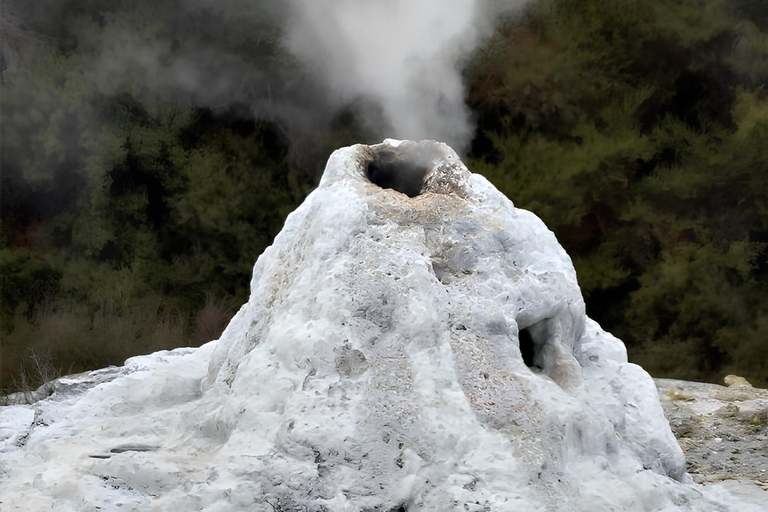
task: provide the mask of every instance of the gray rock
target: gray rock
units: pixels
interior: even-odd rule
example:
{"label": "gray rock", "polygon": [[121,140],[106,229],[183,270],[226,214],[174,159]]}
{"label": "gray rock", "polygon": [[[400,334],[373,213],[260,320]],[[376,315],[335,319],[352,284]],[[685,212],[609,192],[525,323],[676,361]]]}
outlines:
{"label": "gray rock", "polygon": [[719,484],[735,496],[748,502],[768,508],[768,412],[768,401],[764,397],[768,391],[763,389],[741,386],[725,387],[713,384],[680,381],[667,379],[655,379],[663,407],[673,432],[686,456],[688,472],[697,483],[708,485]]}

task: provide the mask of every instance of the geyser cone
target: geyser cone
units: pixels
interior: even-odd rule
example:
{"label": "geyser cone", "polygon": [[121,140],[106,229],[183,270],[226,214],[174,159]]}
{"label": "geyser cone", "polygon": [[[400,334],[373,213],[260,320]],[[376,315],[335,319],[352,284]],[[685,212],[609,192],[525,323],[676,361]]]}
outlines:
{"label": "geyser cone", "polygon": [[323,504],[333,510],[387,509],[404,503],[417,510],[448,510],[456,504],[475,504],[495,510],[509,510],[513,503],[528,510],[569,502],[573,510],[603,502],[629,508],[656,492],[659,503],[671,498],[684,478],[684,458],[664,419],[652,381],[639,367],[627,363],[624,345],[587,318],[572,263],[551,232],[532,213],[518,209],[482,177],[469,172],[452,149],[438,142],[386,142],[373,146],[356,145],[332,154],[318,189],[287,220],[283,231],[255,266],[250,299],[220,339],[209,368],[208,384],[229,394],[229,413],[217,428],[241,433],[269,423],[271,448],[263,470],[295,476],[307,503]]}
{"label": "geyser cone", "polygon": [[587,318],[572,263],[549,230],[533,214],[516,208],[485,179],[469,172],[451,149],[442,143],[386,141],[380,145],[342,148],[331,156],[319,186],[286,221],[285,227],[255,264],[250,297],[218,340],[196,350],[182,350],[136,358],[121,369],[68,380],[79,391],[10,412],[0,408],[0,426],[10,424],[15,435],[1,439],[0,478],[3,506],[27,509],[216,510],[364,511],[725,510],[729,508],[689,484],[682,453],[662,413],[654,383],[642,369],[627,362],[623,344]]}

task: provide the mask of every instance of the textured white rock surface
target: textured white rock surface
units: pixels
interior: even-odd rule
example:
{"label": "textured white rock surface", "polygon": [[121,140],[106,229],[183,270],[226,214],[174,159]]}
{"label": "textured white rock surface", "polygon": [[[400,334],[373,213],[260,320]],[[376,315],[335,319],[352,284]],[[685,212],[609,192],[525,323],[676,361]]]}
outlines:
{"label": "textured white rock surface", "polygon": [[[0,509],[5,510],[178,510],[436,511],[583,510],[597,511],[748,510],[722,489],[697,487],[685,473],[685,459],[665,419],[653,381],[640,367],[627,362],[623,344],[586,317],[572,262],[543,223],[531,213],[517,208],[482,177],[469,172],[451,149],[442,144],[387,141],[383,145],[346,147],[332,154],[318,189],[286,220],[285,227],[255,264],[249,299],[219,339],[204,346],[132,358],[123,368],[98,375],[87,374],[67,380],[68,390],[26,407],[0,408]],[[370,182],[370,165],[388,158],[420,175],[415,198]]]}

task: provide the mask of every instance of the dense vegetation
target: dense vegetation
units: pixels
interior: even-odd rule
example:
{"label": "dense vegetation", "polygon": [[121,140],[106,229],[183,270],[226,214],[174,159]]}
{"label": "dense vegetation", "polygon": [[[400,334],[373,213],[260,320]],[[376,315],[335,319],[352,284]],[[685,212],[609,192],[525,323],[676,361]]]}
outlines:
{"label": "dense vegetation", "polygon": [[[267,2],[236,0],[225,10],[214,3],[170,1],[41,0],[37,2],[7,2],[15,9],[0,12],[4,55],[9,64],[0,87],[2,113],[0,267],[0,386],[10,386],[29,350],[50,354],[57,367],[73,371],[120,363],[129,355],[212,340],[247,296],[252,263],[279,230],[285,216],[314,187],[330,150],[350,142],[378,140],[352,110],[339,110],[323,103],[322,92],[279,45],[278,16]],[[713,380],[733,371],[764,385],[768,383],[768,111],[768,5],[756,0],[535,0],[521,17],[509,20],[467,62],[468,101],[477,118],[477,130],[467,162],[472,171],[483,173],[517,204],[541,215],[573,257],[591,316],[628,343],[631,358],[658,376]]]}

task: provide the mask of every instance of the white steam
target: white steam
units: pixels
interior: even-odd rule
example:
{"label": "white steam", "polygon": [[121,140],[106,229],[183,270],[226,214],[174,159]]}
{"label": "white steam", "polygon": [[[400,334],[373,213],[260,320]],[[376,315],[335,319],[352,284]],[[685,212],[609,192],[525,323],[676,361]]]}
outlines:
{"label": "white steam", "polygon": [[[473,130],[470,111],[464,103],[465,91],[461,75],[460,62],[487,34],[499,9],[486,0],[294,0],[286,28],[286,47],[306,65],[339,102],[349,105],[361,101],[372,103],[379,109],[387,136],[405,139],[434,139],[446,142],[459,150],[467,149]],[[520,1],[505,2],[505,10],[512,4],[519,5]]]}

